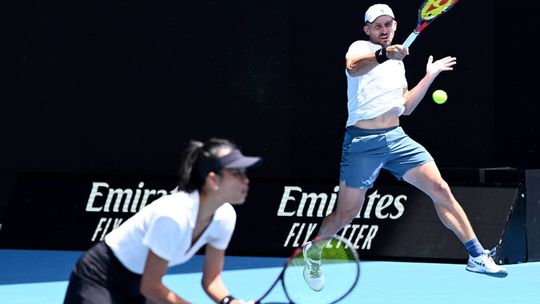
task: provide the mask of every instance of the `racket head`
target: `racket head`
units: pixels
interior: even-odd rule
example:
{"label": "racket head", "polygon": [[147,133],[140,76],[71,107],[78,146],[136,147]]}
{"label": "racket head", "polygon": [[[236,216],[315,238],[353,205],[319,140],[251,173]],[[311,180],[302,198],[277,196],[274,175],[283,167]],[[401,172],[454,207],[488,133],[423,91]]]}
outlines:
{"label": "racket head", "polygon": [[282,275],[282,285],[288,300],[292,303],[329,304],[337,303],[346,297],[356,286],[360,277],[360,262],[358,253],[355,247],[349,240],[339,236],[317,238],[312,241],[311,247],[320,252],[321,262],[321,268],[324,278],[324,286],[322,290],[318,291],[312,290],[307,284],[304,278],[304,270],[306,263],[304,256],[303,249],[307,244],[297,249],[289,259]]}
{"label": "racket head", "polygon": [[459,0],[425,0],[420,7],[418,12],[418,16],[419,22],[427,21],[428,22],[432,21],[432,20],[451,9]]}

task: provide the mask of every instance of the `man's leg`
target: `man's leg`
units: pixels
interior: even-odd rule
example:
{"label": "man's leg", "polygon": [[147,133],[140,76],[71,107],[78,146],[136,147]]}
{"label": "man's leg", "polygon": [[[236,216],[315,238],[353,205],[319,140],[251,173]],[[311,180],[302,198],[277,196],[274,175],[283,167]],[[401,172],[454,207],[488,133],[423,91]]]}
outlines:
{"label": "man's leg", "polygon": [[404,180],[421,190],[425,193],[433,200],[436,211],[443,224],[449,229],[455,233],[462,243],[464,243],[475,238],[475,234],[465,213],[453,195],[447,183],[443,180],[439,171],[435,163],[432,161],[414,168],[410,170],[403,176]]}
{"label": "man's leg", "polygon": [[360,189],[348,187],[344,181],[341,181],[335,210],[324,219],[317,235],[323,237],[328,236],[332,236],[354,219],[362,208],[364,202],[367,189]]}
{"label": "man's leg", "polygon": [[443,179],[434,161],[431,161],[427,163],[411,169],[403,176],[404,180],[426,193],[433,201],[437,213],[443,224],[455,234],[468,250],[470,255],[467,270],[504,276],[506,275],[506,270],[494,263],[492,259],[482,247],[478,241],[471,225],[464,211],[453,195],[448,185]]}
{"label": "man's leg", "polygon": [[[335,210],[323,220],[317,236],[320,237],[329,237],[334,235],[341,229],[352,221],[361,209],[365,199],[366,189],[349,188],[344,181],[341,181]],[[320,291],[324,286],[324,278],[321,266],[321,256],[323,244],[315,245],[310,242],[303,247],[303,251],[305,263],[304,274],[304,278],[310,288],[316,291]]]}

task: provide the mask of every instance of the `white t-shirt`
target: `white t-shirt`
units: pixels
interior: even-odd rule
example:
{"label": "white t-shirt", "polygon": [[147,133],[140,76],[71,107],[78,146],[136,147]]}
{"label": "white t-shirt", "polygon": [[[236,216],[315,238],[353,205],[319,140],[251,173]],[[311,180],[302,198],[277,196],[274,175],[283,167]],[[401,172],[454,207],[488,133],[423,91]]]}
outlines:
{"label": "white t-shirt", "polygon": [[[348,115],[347,126],[354,125],[357,121],[370,119],[378,116],[394,108],[398,116],[403,114],[405,100],[403,96],[403,91],[407,86],[404,64],[399,60],[387,60],[387,61],[374,67],[371,71],[364,75],[353,77],[346,71],[348,90],[347,89],[348,101]],[[382,47],[369,41],[355,41],[348,49],[347,56],[352,55],[361,55],[372,53]]]}
{"label": "white t-shirt", "polygon": [[236,214],[234,208],[229,203],[225,203],[215,211],[212,221],[192,247],[192,236],[199,207],[199,193],[196,191],[191,193],[180,192],[161,197],[152,203],[146,206],[117,228],[110,232],[105,238],[106,243],[125,267],[135,273],[142,274],[145,266],[147,256],[150,248],[157,255],[169,262],[169,267],[183,263],[190,259],[206,243],[218,249],[226,249],[232,236],[236,221]]}

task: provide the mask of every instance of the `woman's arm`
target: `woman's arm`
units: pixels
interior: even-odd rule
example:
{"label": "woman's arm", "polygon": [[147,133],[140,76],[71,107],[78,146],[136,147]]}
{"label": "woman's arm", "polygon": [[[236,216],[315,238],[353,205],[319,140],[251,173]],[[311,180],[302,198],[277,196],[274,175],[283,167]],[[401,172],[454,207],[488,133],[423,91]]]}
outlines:
{"label": "woman's arm", "polygon": [[226,287],[221,277],[221,273],[223,269],[225,252],[224,250],[217,249],[209,245],[206,246],[203,272],[202,283],[203,288],[209,296],[217,303],[218,303],[225,297],[229,295],[229,292]]}
{"label": "woman's arm", "polygon": [[[210,245],[206,245],[202,283],[203,288],[206,292],[216,303],[220,303],[225,297],[230,295],[221,277],[221,273],[223,269],[225,254],[224,250],[214,248]],[[238,304],[245,303],[243,300],[235,299],[229,302],[231,304]]]}
{"label": "woman's arm", "polygon": [[158,256],[151,250],[149,251],[141,281],[140,292],[152,303],[156,303],[160,304],[162,303],[189,304],[189,302],[183,299],[165,286],[162,282],[162,278],[166,273],[168,269],[168,261],[163,259]]}

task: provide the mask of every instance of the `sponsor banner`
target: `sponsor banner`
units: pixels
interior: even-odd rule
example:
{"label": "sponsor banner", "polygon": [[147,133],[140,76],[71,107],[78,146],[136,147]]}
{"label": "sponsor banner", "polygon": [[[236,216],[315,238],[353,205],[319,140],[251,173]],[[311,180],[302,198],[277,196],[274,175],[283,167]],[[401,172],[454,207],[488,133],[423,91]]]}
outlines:
{"label": "sponsor banner", "polygon": [[[379,185],[368,191],[363,208],[351,223],[337,233],[353,242],[364,259],[429,259],[462,260],[467,258],[467,254],[463,246],[456,236],[441,223],[430,198],[422,192],[405,183],[390,185]],[[268,182],[254,188],[248,207],[243,205],[238,221],[238,228],[230,248],[231,252],[255,255],[287,256],[296,247],[315,236],[324,217],[334,209],[337,199],[338,186],[327,183],[274,183]],[[468,187],[453,187],[453,193],[467,214],[478,237],[486,247],[496,247],[501,240],[511,207],[518,192],[518,188],[506,187]]]}
{"label": "sponsor banner", "polygon": [[17,178],[14,198],[8,207],[0,233],[0,247],[5,248],[85,250],[94,243],[102,240],[107,233],[118,226],[143,207],[159,197],[175,192],[175,178],[150,178],[146,179],[129,177],[96,177],[77,175],[52,175],[28,174]]}
{"label": "sponsor banner", "polygon": [[[176,179],[172,177],[147,177],[141,178],[112,176],[102,177],[28,174],[18,179],[14,199],[8,207],[8,212],[0,231],[0,247],[5,248],[84,250],[88,248],[139,210],[159,197],[176,192]],[[462,245],[450,230],[446,229],[439,219],[429,197],[413,187],[404,183],[396,185],[380,185],[368,191],[364,205],[353,221],[337,233],[353,242],[364,258],[406,258],[465,259],[467,255]],[[336,206],[339,187],[331,183],[321,182],[259,181],[252,180],[250,193],[245,204],[235,207],[238,214],[236,230],[228,250],[229,255],[278,256],[288,256],[292,250],[315,236],[324,217],[331,213]],[[502,237],[512,204],[517,194],[517,188],[454,187],[452,191],[467,213],[480,240],[487,246],[496,246]]]}

